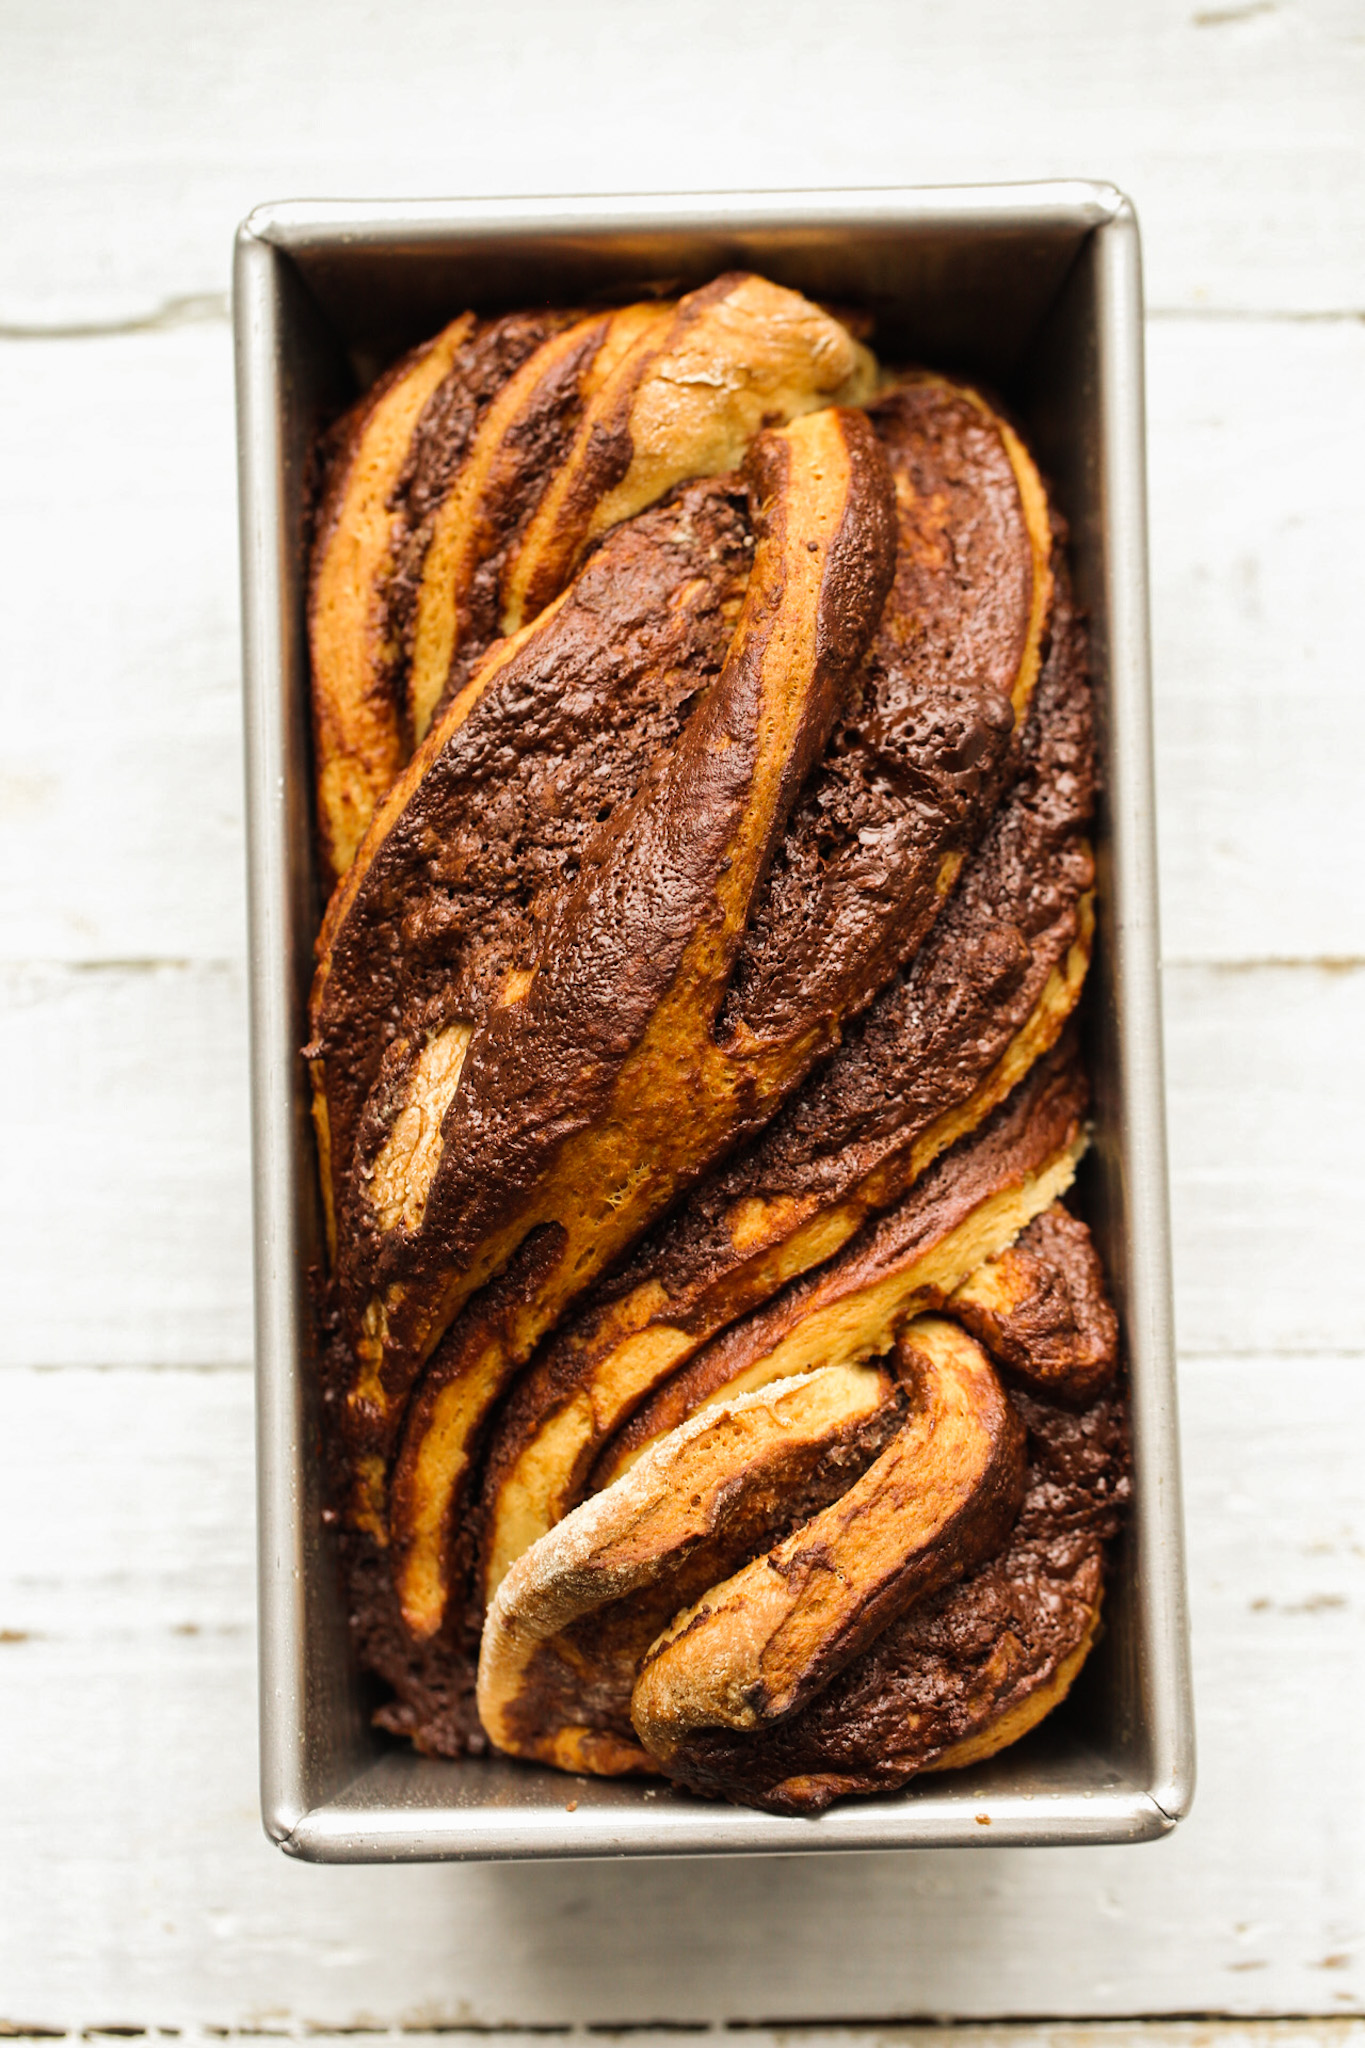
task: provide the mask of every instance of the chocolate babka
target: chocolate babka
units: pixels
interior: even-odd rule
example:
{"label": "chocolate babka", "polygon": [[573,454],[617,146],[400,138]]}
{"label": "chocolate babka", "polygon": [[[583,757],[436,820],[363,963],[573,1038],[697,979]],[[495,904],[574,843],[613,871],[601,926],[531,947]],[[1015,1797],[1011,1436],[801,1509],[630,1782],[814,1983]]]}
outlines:
{"label": "chocolate babka", "polygon": [[393,1690],[376,1719],[431,1753],[501,1750],[574,1770],[659,1772],[697,1791],[795,1812],[993,1753],[1063,1698],[1097,1633],[1105,1553],[1128,1489],[1115,1322],[1085,1225],[1060,1205],[1086,1141],[1086,1089],[1073,1023],[1092,942],[1094,770],[1084,628],[1069,594],[1062,527],[1019,435],[977,390],[922,371],[891,378],[834,315],[761,278],[732,273],[674,302],[457,319],[395,366],[327,436],[309,603],[320,861],[337,882],[320,934],[308,1054],[332,1272],[322,1290],[326,1453],[359,1657]]}

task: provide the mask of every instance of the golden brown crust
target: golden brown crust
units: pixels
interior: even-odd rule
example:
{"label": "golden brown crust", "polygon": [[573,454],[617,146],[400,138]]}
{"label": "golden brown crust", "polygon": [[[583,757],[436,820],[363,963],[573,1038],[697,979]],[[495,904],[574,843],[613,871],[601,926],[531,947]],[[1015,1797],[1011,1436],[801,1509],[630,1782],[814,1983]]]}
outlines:
{"label": "golden brown crust", "polygon": [[670,1758],[669,1773],[694,1790],[777,1811],[809,1814],[850,1793],[892,1791],[922,1770],[977,1760],[1027,1732],[1067,1692],[1094,1640],[1103,1584],[1105,1543],[1116,1533],[1129,1496],[1126,1412],[1121,1399],[1104,1397],[1080,1414],[1017,1392],[1009,1397],[1028,1433],[1029,1478],[1018,1520],[998,1553],[954,1584],[914,1604],[807,1706],[772,1726],[747,1733],[718,1728],[695,1732]]}
{"label": "golden brown crust", "polygon": [[433,1035],[483,1019],[513,974],[531,967],[539,938],[542,900],[571,876],[600,820],[629,797],[653,755],[676,740],[692,700],[719,674],[749,574],[752,543],[743,495],[723,482],[693,485],[609,537],[557,608],[493,651],[446,710],[379,809],[352,868],[332,899],[321,936],[310,1011],[316,1116],[330,1166],[323,1184],[332,1215],[342,1208],[364,1109],[387,1061],[385,1092],[393,1096]]}
{"label": "golden brown crust", "polygon": [[797,294],[746,272],[725,274],[672,305],[629,308],[622,317],[621,343],[590,396],[573,447],[566,453],[507,567],[503,587],[503,630],[513,631],[562,589],[593,541],[686,478],[720,474],[737,467],[757,432],[830,405],[860,405],[873,394],[876,371],[872,358],[835,319]]}
{"label": "golden brown crust", "polygon": [[977,1269],[949,1299],[945,1307],[983,1342],[998,1362],[1044,1398],[1088,1402],[1111,1380],[1117,1365],[1117,1320],[1106,1296],[1101,1266],[1086,1226],[1058,1203],[1039,1216],[1011,1247]]}
{"label": "golden brown crust", "polygon": [[922,1317],[901,1333],[896,1369],[911,1394],[911,1412],[886,1450],[837,1501],[678,1616],[646,1653],[632,1696],[631,1717],[644,1748],[668,1769],[697,1730],[758,1730],[798,1711],[911,1605],[957,1579],[997,1549],[1017,1513],[1024,1482],[1023,1431],[984,1351],[958,1325]]}
{"label": "golden brown crust", "polygon": [[482,1723],[496,1747],[568,1768],[609,1772],[650,1766],[630,1723],[630,1697],[642,1654],[680,1607],[793,1525],[840,1495],[878,1453],[899,1421],[901,1405],[890,1377],[874,1368],[832,1368],[723,1404],[675,1432],[617,1486],[597,1496],[550,1532],[510,1571],[484,1622],[477,1699]]}
{"label": "golden brown crust", "polygon": [[805,1369],[814,1362],[850,1361],[882,1354],[906,1318],[940,1308],[968,1275],[1003,1249],[1069,1185],[1085,1143],[1086,1084],[1071,1042],[1066,1041],[1044,1058],[984,1124],[941,1158],[899,1203],[868,1223],[834,1258],[779,1291],[766,1305],[728,1326],[658,1390],[608,1448],[600,1464],[604,1478],[617,1476],[648,1445],[712,1399]]}
{"label": "golden brown crust", "polygon": [[744,273],[732,273],[675,304],[651,302],[584,319],[567,312],[517,313],[482,323],[465,314],[381,378],[337,431],[314,552],[309,609],[321,847],[330,875],[344,874],[381,799],[439,711],[462,688],[497,636],[529,623],[565,588],[593,541],[685,480],[735,468],[758,430],[832,403],[865,401],[876,386],[873,360],[834,319],[796,294]]}
{"label": "golden brown crust", "polygon": [[[1075,614],[1066,601],[1024,739],[1021,772],[906,978],[885,990],[833,1055],[746,1151],[711,1175],[563,1328],[504,1410],[491,1447],[485,1501],[488,1593],[516,1550],[571,1506],[589,1482],[606,1485],[615,1470],[605,1443],[656,1386],[722,1329],[849,1241],[875,1211],[906,1193],[934,1159],[988,1116],[1057,1039],[1081,992],[1091,946],[1091,855],[1085,837],[1093,786],[1089,694]],[[919,460],[914,505],[935,501]],[[902,515],[898,561],[918,546]],[[519,1508],[535,1487],[540,1499],[540,1523]],[[921,622],[936,615],[919,591]]]}
{"label": "golden brown crust", "polygon": [[[788,1460],[717,1459],[696,1529],[684,1500],[665,1501],[648,1581],[547,1623],[490,1656],[486,1714],[506,1747],[578,1770],[657,1769],[628,1714],[638,1677],[641,1726],[681,1783],[789,1812],[994,1753],[1063,1698],[1095,1635],[1112,1496],[1067,1534],[1072,1465],[1118,1472],[1104,1400],[1079,1414],[997,1387],[981,1346],[1014,1384],[1083,1404],[1114,1370],[1114,1326],[1085,1230],[1050,1204],[1083,1147],[1084,1088],[1062,1033],[1089,961],[1091,761],[1083,647],[1042,485],[1019,439],[973,390],[911,375],[873,407],[882,456],[863,418],[819,409],[871,395],[872,361],[827,314],[763,281],[736,274],[674,303],[469,322],[420,406],[406,358],[343,424],[315,545],[315,589],[344,589],[347,547],[368,550],[350,607],[374,674],[332,751],[346,772],[380,733],[348,818],[374,821],[327,914],[309,1045],[335,1263],[326,1386],[359,1648],[399,1692],[382,1721],[442,1754],[481,1746],[472,1671],[486,1587],[588,1487],[623,1472],[680,1416],[695,1434],[791,1372],[866,1380],[912,1316],[943,1307],[926,1341],[995,1390],[992,1428],[961,1412],[918,1446],[900,1396]],[[1033,1476],[1020,1524],[1007,1536],[1020,1481],[1018,1410],[1029,1422]],[[346,612],[315,604],[324,687]],[[733,465],[762,426],[744,478],[674,485]],[[435,716],[410,768],[396,762]]]}
{"label": "golden brown crust", "polygon": [[1048,497],[1031,455],[1007,421],[972,386],[922,372],[905,377],[880,396],[869,412],[894,464],[901,535],[895,591],[880,627],[874,657],[889,666],[909,661],[938,688],[997,693],[1010,701],[1018,725],[1025,719],[1042,665],[1054,595],[1054,537]]}
{"label": "golden brown crust", "polygon": [[317,777],[317,820],[323,858],[332,876],[349,867],[376,803],[400,772],[406,752],[400,707],[393,688],[393,650],[389,641],[386,592],[394,572],[401,519],[391,506],[421,414],[474,328],[473,315],[463,315],[392,368],[340,424],[319,519],[310,577],[308,621]]}
{"label": "golden brown crust", "polygon": [[1016,1684],[1012,1703],[1002,1708],[994,1698],[980,1726],[942,1751],[934,1761],[924,1766],[926,1774],[958,1769],[988,1760],[1025,1736],[1066,1699],[1087,1658],[1099,1632],[1102,1594],[1097,1590],[1092,1604],[1081,1609],[1073,1628],[1078,1636],[1075,1646],[1062,1655],[1048,1675],[1035,1674],[1032,1691]]}
{"label": "golden brown crust", "polygon": [[424,506],[401,564],[406,628],[404,702],[411,733],[419,743],[451,698],[457,694],[504,627],[503,587],[509,562],[552,477],[567,456],[598,381],[619,350],[619,336],[653,309],[627,308],[618,313],[573,321],[548,335],[534,354],[519,364],[482,415],[459,460]]}
{"label": "golden brown crust", "polygon": [[[827,410],[759,440],[749,462],[757,506],[755,562],[737,628],[718,681],[628,804],[601,829],[576,880],[552,901],[533,977],[475,1029],[443,1128],[443,1145],[418,1228],[394,1227],[361,1274],[353,1341],[360,1369],[347,1403],[353,1428],[385,1440],[414,1376],[466,1300],[509,1267],[427,1375],[409,1422],[393,1485],[396,1559],[410,1625],[428,1631],[444,1608],[444,1504],[466,1467],[470,1437],[494,1395],[563,1306],[669,1199],[675,1188],[800,1078],[866,990],[846,983],[794,1038],[727,1056],[711,1028],[774,835],[827,731],[847,677],[861,656],[885,595],[893,543],[885,463],[862,415]],[[671,1108],[681,1096],[696,1106],[684,1124]]]}
{"label": "golden brown crust", "polygon": [[869,414],[887,458],[897,501],[896,574],[862,671],[790,822],[755,904],[719,1022],[720,1035],[785,1031],[808,1010],[841,954],[882,958],[884,981],[921,946],[999,797],[1009,762],[1011,731],[1030,706],[1051,609],[1050,525],[1041,486],[1026,500],[1004,441],[1006,428],[968,388],[927,379],[883,399]]}

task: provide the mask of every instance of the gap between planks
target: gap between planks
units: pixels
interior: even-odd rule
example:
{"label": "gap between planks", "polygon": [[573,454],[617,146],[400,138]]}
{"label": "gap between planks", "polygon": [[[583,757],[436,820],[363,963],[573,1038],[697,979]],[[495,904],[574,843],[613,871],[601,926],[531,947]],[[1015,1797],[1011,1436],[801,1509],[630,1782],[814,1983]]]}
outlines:
{"label": "gap between planks", "polygon": [[446,2048],[495,2040],[509,2048],[551,2040],[571,2043],[617,2039],[665,2041],[677,2036],[720,2043],[741,2035],[752,2048],[946,2048],[950,2039],[953,2048],[1359,2048],[1365,2041],[1365,2019],[1347,2015],[1284,2014],[1248,2021],[1211,2013],[1154,2018],[1142,2015],[1098,2021],[1044,2020],[961,2021],[948,2017],[924,2023],[891,2019],[881,2022],[728,2021],[715,2024],[660,2020],[579,2025],[462,2024],[447,2027],[359,2025],[333,2028],[93,2026],[78,2030],[32,2026],[21,2029],[0,2020],[0,2038],[22,2042],[127,2039],[186,2042],[289,2041],[315,2045],[383,2040],[412,2048],[434,2043]]}

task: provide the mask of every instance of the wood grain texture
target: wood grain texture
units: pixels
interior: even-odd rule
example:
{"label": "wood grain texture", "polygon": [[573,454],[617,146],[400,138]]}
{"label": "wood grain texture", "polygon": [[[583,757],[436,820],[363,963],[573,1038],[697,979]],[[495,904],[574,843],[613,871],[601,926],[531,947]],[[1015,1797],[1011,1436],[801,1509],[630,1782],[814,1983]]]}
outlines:
{"label": "wood grain texture", "polygon": [[0,497],[0,559],[5,565],[5,727],[0,769],[0,959],[241,961],[244,948],[241,731],[231,341],[225,322],[146,336],[0,347],[0,443],[5,449],[5,488]]}
{"label": "wood grain texture", "polygon": [[1160,794],[1163,939],[1167,960],[1365,958],[1365,805],[1359,800],[1365,748],[1365,690],[1360,689],[1363,614],[1359,573],[1347,565],[1365,560],[1365,323],[1159,322],[1149,329],[1148,352],[1155,700]]}
{"label": "wood grain texture", "polygon": [[0,1334],[0,1361],[49,1365],[129,1363],[246,1364],[251,1358],[250,1204],[245,983],[239,966],[122,963],[78,967],[42,964],[0,968],[0,1060],[11,1078],[0,1167],[0,1224],[13,1286]]}
{"label": "wood grain texture", "polygon": [[1024,11],[1003,0],[959,0],[953,8],[846,0],[835,23],[822,0],[683,0],[665,9],[609,0],[567,9],[553,0],[408,0],[401,21],[361,0],[281,7],[255,0],[197,8],[190,28],[171,0],[94,10],[80,0],[9,0],[0,168],[5,182],[0,323],[43,324],[142,319],[224,290],[232,227],[259,200],[320,194],[524,193],[946,182],[1099,174],[1136,193],[1148,231],[1149,284],[1154,305],[1309,311],[1359,306],[1365,263],[1365,190],[1357,173],[1365,52],[1353,0],[1147,0],[1118,10],[1067,0]]}
{"label": "wood grain texture", "polygon": [[1365,2010],[1359,1701],[1365,1680],[1365,1511],[1358,1474],[1365,1382],[1358,1360],[1325,1357],[1291,1366],[1269,1358],[1204,1359],[1186,1368],[1182,1390],[1203,1779],[1193,1815],[1171,1839],[1141,1850],[971,1851],[786,1860],[331,1870],[288,1863],[263,1840],[255,1814],[249,1381],[242,1373],[18,1371],[5,1380],[10,1440],[23,1447],[0,1498],[0,1649],[5,1721],[0,1787],[9,1840],[0,1878],[2,2016],[56,2027],[550,2024],[958,2016]]}
{"label": "wood grain texture", "polygon": [[[1343,2016],[1243,2020],[1213,2019],[1052,2022],[957,2023],[951,2032],[952,2048],[1363,2048],[1365,2022]],[[309,2029],[307,2039],[318,2048],[335,2048],[354,2042],[357,2032],[406,2048],[482,2048],[495,2031],[501,2048],[538,2048],[547,2038],[587,2044],[597,2033],[569,2025],[528,2028],[433,2027],[420,2025],[400,2028]],[[794,2028],[744,2025],[742,2032],[751,2048],[873,2048],[946,2048],[944,2024],[934,2023],[816,2024]],[[186,2028],[173,2037],[195,2042],[291,2037],[277,2022],[260,2028],[232,2030]],[[682,2029],[700,2048],[723,2048],[732,2036],[726,2027],[700,2024]],[[662,2029],[604,2030],[620,2039],[624,2032],[658,2041],[666,2037]],[[0,2038],[31,2041],[54,2037],[18,2032]]]}
{"label": "wood grain texture", "polygon": [[1259,966],[1168,968],[1165,978],[1168,1104],[1177,1333],[1182,1352],[1279,1350],[1287,1355],[1339,1348],[1365,1352],[1365,1263],[1360,1256],[1361,1136],[1365,1129],[1365,1077],[1352,1050],[1365,1043],[1365,967]]}
{"label": "wood grain texture", "polygon": [[[952,2048],[1360,2048],[1365,2039],[1365,2023],[1348,2016],[1262,2020],[1139,2020],[1052,2022],[957,2023],[951,2032]],[[745,2025],[742,2031],[751,2048],[873,2048],[945,2048],[945,2027],[934,2023],[818,2024],[796,2028]],[[495,2031],[501,2048],[537,2048],[548,2037],[586,2043],[597,2037],[594,2031],[567,2025],[534,2029],[413,2026],[399,2029],[309,2030],[306,2039],[322,2048],[352,2043],[359,2032],[408,2048],[481,2048]],[[288,2037],[281,2027],[234,2030],[186,2029],[174,2037],[196,2042]],[[680,2029],[702,2048],[720,2048],[731,2039],[727,2027],[700,2025]],[[604,2030],[621,2039],[623,2032],[658,2041],[665,2038],[663,2029]],[[2,2037],[25,2042],[54,2037],[18,2033]]]}

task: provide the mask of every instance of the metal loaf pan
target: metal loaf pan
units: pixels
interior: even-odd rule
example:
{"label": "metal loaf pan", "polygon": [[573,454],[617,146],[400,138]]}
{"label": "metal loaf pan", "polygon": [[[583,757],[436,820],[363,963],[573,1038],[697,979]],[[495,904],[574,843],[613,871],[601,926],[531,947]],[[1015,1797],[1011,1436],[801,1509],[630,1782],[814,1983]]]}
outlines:
{"label": "metal loaf pan", "polygon": [[[1165,1834],[1192,1796],[1192,1743],[1170,1291],[1149,697],[1140,254],[1133,209],[1108,185],[1057,185],[629,198],[277,204],[255,211],[238,235],[235,293],[248,746],[258,1407],[262,1793],[266,1830],[291,1854],[322,1861],[746,1852],[1135,1841]],[[367,1683],[355,1668],[319,1500],[308,1274],[322,1246],[301,1044],[320,894],[313,853],[301,525],[308,453],[318,430],[388,359],[462,309],[584,302],[625,289],[688,288],[729,267],[751,267],[819,298],[871,312],[882,357],[965,371],[989,382],[1021,418],[1071,527],[1073,575],[1093,633],[1104,781],[1100,820],[1101,934],[1087,1007],[1097,1137],[1079,1186],[1121,1310],[1133,1399],[1136,1507],[1106,1601],[1107,1632],[1070,1700],[1026,1741],[974,1771],[924,1779],[897,1796],[845,1802],[815,1821],[756,1814],[630,1781],[577,1781],[503,1760],[425,1760],[371,1731]]]}

